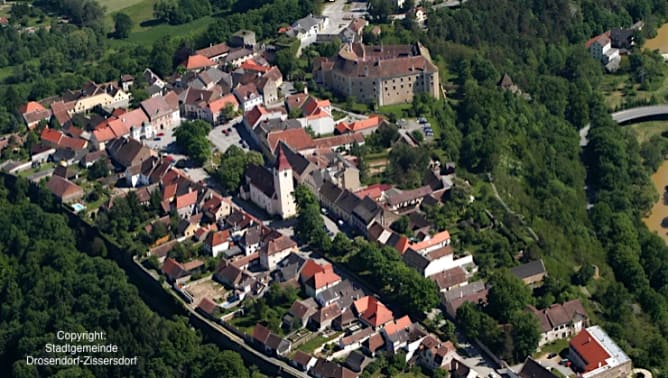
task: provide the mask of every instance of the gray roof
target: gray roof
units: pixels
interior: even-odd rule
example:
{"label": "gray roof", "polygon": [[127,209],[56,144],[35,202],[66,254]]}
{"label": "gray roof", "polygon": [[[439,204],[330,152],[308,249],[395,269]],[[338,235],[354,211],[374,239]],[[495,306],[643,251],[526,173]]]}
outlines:
{"label": "gray roof", "polygon": [[325,181],[320,188],[319,193],[320,197],[326,200],[330,203],[334,203],[340,198],[344,191],[340,188],[329,181]]}
{"label": "gray roof", "polygon": [[304,156],[300,154],[295,152],[286,144],[282,140],[278,143],[281,145],[285,155],[288,161],[294,172],[300,175],[302,175],[311,164]]}
{"label": "gray roof", "polygon": [[351,281],[347,280],[342,280],[340,283],[323,291],[318,294],[318,298],[322,303],[326,303],[336,299],[340,308],[347,308],[351,306],[354,301],[364,296],[364,292],[359,288],[353,285]]}
{"label": "gray roof", "polygon": [[465,297],[481,291],[485,290],[485,286],[484,281],[480,280],[478,281],[472,282],[467,285],[452,289],[448,291],[443,294],[446,301],[448,302],[461,297]]}
{"label": "gray roof", "polygon": [[284,282],[292,279],[297,277],[301,269],[305,262],[305,259],[295,253],[291,253],[289,256],[279,262],[277,270],[273,275],[274,279],[280,282]]}
{"label": "gray roof", "polygon": [[361,201],[356,195],[346,189],[343,194],[339,197],[335,204],[346,214],[352,214],[354,210]]}
{"label": "gray roof", "polygon": [[421,272],[429,265],[430,261],[427,257],[420,254],[412,249],[409,248],[403,256],[403,260],[405,264]]}
{"label": "gray roof", "polygon": [[541,260],[537,260],[517,266],[511,269],[511,273],[520,279],[524,279],[530,277],[541,274],[545,274],[546,272],[542,259]]}
{"label": "gray roof", "polygon": [[557,378],[557,376],[545,367],[530,357],[527,357],[522,368],[518,374],[519,378]]}
{"label": "gray roof", "polygon": [[372,199],[367,196],[362,200],[358,204],[353,210],[353,214],[363,221],[367,226],[382,210],[378,204]]}

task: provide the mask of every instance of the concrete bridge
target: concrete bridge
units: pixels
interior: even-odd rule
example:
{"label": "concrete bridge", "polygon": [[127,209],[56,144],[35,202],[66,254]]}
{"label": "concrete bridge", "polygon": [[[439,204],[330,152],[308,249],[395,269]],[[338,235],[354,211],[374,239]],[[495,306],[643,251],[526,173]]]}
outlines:
{"label": "concrete bridge", "polygon": [[[622,126],[630,123],[661,119],[668,119],[668,105],[655,105],[651,106],[643,106],[622,110],[611,114],[613,120]],[[590,127],[589,123],[579,131],[580,137],[580,146],[583,147],[589,143],[587,137]]]}

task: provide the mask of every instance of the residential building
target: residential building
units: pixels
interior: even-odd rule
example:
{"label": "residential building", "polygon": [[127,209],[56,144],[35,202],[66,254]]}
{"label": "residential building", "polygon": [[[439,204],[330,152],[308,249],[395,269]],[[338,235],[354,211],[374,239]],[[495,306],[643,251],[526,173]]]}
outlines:
{"label": "residential building", "polygon": [[452,341],[442,342],[437,336],[429,334],[423,339],[418,352],[418,363],[430,370],[441,368],[447,369],[456,353],[456,349]]}
{"label": "residential building", "polygon": [[341,282],[341,277],[335,273],[331,264],[327,263],[321,265],[313,260],[309,259],[303,266],[300,276],[300,283],[302,284],[307,295],[314,298],[319,294],[327,289],[336,285]]}
{"label": "residential building", "polygon": [[241,109],[245,112],[249,112],[255,107],[263,104],[263,96],[259,93],[255,83],[251,83],[239,86],[233,90],[233,92],[237,99],[240,105]]}
{"label": "residential building", "polygon": [[297,252],[297,243],[288,236],[283,235],[277,238],[272,239],[262,245],[259,250],[260,258],[260,265],[265,269],[272,271],[276,269],[279,262],[286,258],[293,252]]}
{"label": "residential building", "polygon": [[298,350],[292,358],[292,365],[301,370],[302,371],[307,371],[314,367],[317,360],[316,358],[300,350]]}
{"label": "residential building", "polygon": [[220,231],[214,232],[209,232],[205,241],[204,245],[207,251],[215,258],[222,252],[229,249],[232,242],[230,234],[228,230],[224,230]]}
{"label": "residential building", "polygon": [[300,41],[300,47],[298,50],[298,55],[302,49],[316,42],[317,35],[323,32],[329,24],[329,17],[308,15],[308,16],[298,20],[292,24],[290,28],[286,33],[290,36],[296,38]]}
{"label": "residential building", "polygon": [[610,31],[605,32],[592,38],[585,43],[585,46],[589,51],[592,57],[603,64],[608,72],[615,72],[619,67],[621,59],[619,49],[611,47]]}
{"label": "residential building", "polygon": [[295,301],[288,312],[283,318],[283,326],[288,329],[298,328],[302,328],[306,326],[309,318],[317,312],[319,307],[316,301],[312,298],[307,298],[307,299]]}
{"label": "residential building", "polygon": [[314,331],[322,331],[326,329],[331,327],[332,322],[341,315],[342,311],[343,311],[337,303],[333,303],[319,309],[316,313],[311,316],[309,323],[309,328]]}
{"label": "residential building", "polygon": [[124,168],[141,164],[144,161],[155,155],[155,152],[135,139],[129,138],[118,138],[111,141],[106,148],[109,155],[114,163]]}
{"label": "residential building", "polygon": [[223,62],[226,66],[237,67],[241,66],[244,62],[255,57],[257,55],[253,49],[243,48],[239,48],[233,49],[228,53],[228,55],[223,58]]}
{"label": "residential building", "polygon": [[306,101],[301,108],[303,117],[304,117],[306,123],[306,127],[309,127],[317,135],[321,135],[332,134],[334,131],[334,121],[331,114],[331,104],[329,100],[319,100],[312,96],[310,96]]}
{"label": "residential building", "polygon": [[519,378],[559,378],[552,371],[531,357],[527,357],[521,369],[518,374],[517,374]]}
{"label": "residential building", "polygon": [[230,38],[229,44],[234,47],[246,47],[251,48],[256,45],[256,37],[255,32],[248,30],[239,30],[233,34]]}
{"label": "residential building", "polygon": [[412,45],[368,46],[361,43],[344,44],[335,58],[324,58],[317,60],[314,66],[314,74],[316,81],[344,96],[353,96],[361,102],[372,102],[380,106],[405,103],[411,103],[415,94],[424,93],[436,98],[440,98],[440,86],[438,69],[432,62],[428,50],[419,43]]}
{"label": "residential building", "polygon": [[381,302],[375,297],[371,296],[367,296],[354,301],[353,307],[360,320],[364,323],[375,329],[377,329],[392,321],[394,317],[392,312]]}
{"label": "residential building", "polygon": [[224,112],[228,107],[236,113],[239,109],[239,104],[236,98],[233,94],[229,94],[217,99],[209,102],[203,110],[202,115],[202,119],[206,120],[214,125],[218,125],[223,123],[227,121],[224,115]]}
{"label": "residential building", "polygon": [[224,42],[213,45],[215,44],[210,44],[209,47],[197,50],[195,54],[203,56],[209,59],[215,63],[219,62],[229,53],[230,49],[228,45]]}
{"label": "residential building", "polygon": [[129,105],[130,95],[124,91],[114,82],[100,84],[90,81],[83,85],[82,89],[73,91],[69,90],[64,93],[62,97],[62,101],[70,105],[69,115],[86,112],[98,106],[106,110],[110,111],[116,108],[127,108]]}
{"label": "residential building", "polygon": [[458,308],[465,303],[472,303],[477,304],[482,303],[486,303],[487,299],[488,290],[483,281],[476,281],[467,285],[456,288],[442,293],[442,299],[446,309],[446,313],[454,320],[456,317],[456,313]]}
{"label": "residential building", "polygon": [[569,360],[573,363],[572,367],[578,372],[580,377],[585,378],[624,378],[630,376],[632,369],[632,361],[624,352],[607,334],[600,326],[593,326],[581,331],[569,342]]}
{"label": "residential building", "polygon": [[536,318],[539,322],[541,333],[541,338],[539,342],[539,347],[557,340],[569,338],[580,332],[588,324],[588,317],[580,300],[576,299],[560,304],[554,304],[547,308],[539,310],[532,306],[529,306],[529,310]]}
{"label": "residential building", "polygon": [[340,365],[333,361],[329,361],[324,359],[318,358],[314,366],[309,370],[309,374],[315,378],[355,378],[359,375],[355,373],[347,368]]}
{"label": "residential building", "polygon": [[58,200],[63,203],[69,203],[74,202],[82,198],[85,194],[83,189],[74,183],[65,178],[56,175],[52,175],[47,184],[47,187]]}
{"label": "residential building", "polygon": [[155,131],[169,130],[179,126],[181,122],[181,118],[178,100],[178,96],[173,92],[170,92],[165,95],[150,98],[141,102],[140,106],[146,114],[150,123]]}
{"label": "residential building", "polygon": [[271,215],[278,215],[285,219],[296,215],[296,205],[293,193],[294,188],[292,168],[288,162],[282,149],[279,147],[277,162],[276,166],[270,170],[263,167],[252,165],[248,167],[245,176],[245,182],[241,189],[240,194],[242,198],[250,200]]}
{"label": "residential building", "polygon": [[287,355],[290,351],[291,347],[291,343],[270,331],[268,328],[258,323],[254,328],[252,337],[255,344],[265,353],[270,355],[281,356]]}
{"label": "residential building", "polygon": [[544,279],[547,274],[543,261],[539,259],[512,268],[511,273],[524,282],[524,284],[530,287],[534,288],[542,286]]}
{"label": "residential building", "polygon": [[20,112],[28,130],[34,129],[41,121],[48,122],[52,115],[52,111],[45,108],[39,103],[34,101],[30,101],[20,107],[19,112]]}
{"label": "residential building", "polygon": [[335,129],[338,134],[355,133],[360,133],[366,136],[371,134],[377,130],[383,123],[384,121],[382,117],[374,115],[362,120],[357,120],[350,123],[343,121],[339,122],[335,127]]}
{"label": "residential building", "polygon": [[193,71],[198,72],[208,68],[216,65],[216,63],[210,59],[202,55],[196,54],[188,57],[184,63],[183,62],[183,67],[188,71]]}

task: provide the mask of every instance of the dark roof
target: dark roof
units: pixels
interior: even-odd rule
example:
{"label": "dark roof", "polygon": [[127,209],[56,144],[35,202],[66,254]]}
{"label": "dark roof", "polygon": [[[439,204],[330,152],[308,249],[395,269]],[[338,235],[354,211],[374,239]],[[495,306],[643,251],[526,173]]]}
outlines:
{"label": "dark roof", "polygon": [[499,86],[505,89],[509,88],[514,85],[514,84],[510,76],[506,73],[504,73],[502,77],[498,83],[498,87]]}
{"label": "dark roof", "polygon": [[429,265],[430,261],[428,258],[413,250],[409,248],[403,256],[404,263],[409,266],[421,272]]}
{"label": "dark roof", "polygon": [[333,361],[329,361],[319,358],[314,366],[311,371],[313,375],[318,376],[322,378],[350,378],[355,377],[358,375]]}
{"label": "dark roof", "polygon": [[320,197],[326,199],[330,203],[335,203],[343,193],[343,190],[329,181],[325,181],[319,189],[319,193]]}
{"label": "dark roof", "polygon": [[344,192],[335,203],[343,212],[351,215],[353,211],[361,201],[355,194],[347,190],[344,191]]}
{"label": "dark roof", "polygon": [[311,163],[302,155],[295,152],[286,144],[282,141],[280,141],[278,150],[282,150],[290,166],[296,174],[302,175]]}
{"label": "dark roof", "polygon": [[106,148],[109,154],[117,163],[126,168],[139,162],[134,160],[138,158],[141,160],[150,156],[151,150],[140,142],[131,138],[119,138],[114,140],[113,140],[108,144]]}
{"label": "dark roof", "polygon": [[367,196],[362,200],[360,201],[358,205],[354,208],[353,213],[367,225],[375,218],[378,213],[382,211],[379,205],[372,199]]}
{"label": "dark roof", "polygon": [[290,255],[278,263],[277,271],[273,275],[276,280],[280,282],[284,282],[293,279],[297,277],[300,271],[306,260],[300,256],[292,252]]}
{"label": "dark roof", "polygon": [[356,372],[361,372],[363,363],[364,363],[366,357],[358,350],[354,350],[356,351],[351,352],[346,359],[345,364],[348,367],[352,370]]}
{"label": "dark roof", "polygon": [[537,275],[547,273],[543,263],[542,258],[541,260],[537,260],[517,266],[511,269],[511,273],[520,279],[525,279]]}
{"label": "dark roof", "polygon": [[265,194],[265,195],[270,198],[275,194],[274,182],[272,174],[265,168],[252,164],[248,166],[245,174],[249,184],[252,184]]}
{"label": "dark roof", "polygon": [[313,356],[300,350],[299,350],[294,354],[293,358],[293,362],[294,361],[298,364],[304,367],[306,367],[309,362],[313,359]]}
{"label": "dark roof", "polygon": [[549,370],[531,357],[527,357],[522,368],[518,374],[519,378],[556,378],[558,377]]}

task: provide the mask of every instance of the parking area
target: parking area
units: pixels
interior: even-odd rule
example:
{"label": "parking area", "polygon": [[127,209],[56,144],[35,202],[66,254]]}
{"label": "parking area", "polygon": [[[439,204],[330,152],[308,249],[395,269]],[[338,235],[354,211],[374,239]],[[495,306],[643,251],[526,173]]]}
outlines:
{"label": "parking area", "polygon": [[367,1],[337,0],[333,2],[326,2],[323,8],[322,15],[329,18],[329,24],[321,34],[339,34],[343,29],[349,25],[351,20],[355,17],[364,17],[367,13]]}
{"label": "parking area", "polygon": [[576,375],[576,374],[570,367],[564,366],[566,365],[559,362],[563,360],[559,355],[551,357],[546,355],[536,360],[540,363],[540,364],[551,370],[555,370],[564,376],[569,377]]}
{"label": "parking area", "polygon": [[405,119],[401,119],[397,121],[397,125],[408,132],[412,132],[418,130],[424,135],[427,140],[434,137],[433,127],[426,118],[420,117],[416,119],[412,118]]}
{"label": "parking area", "polygon": [[227,123],[214,127],[209,134],[209,139],[216,149],[222,153],[224,153],[230,146],[235,145],[240,148],[248,149],[248,142],[240,143],[243,140],[238,131],[238,128],[242,127],[240,123],[243,117],[238,117]]}
{"label": "parking area", "polygon": [[164,130],[158,131],[157,136],[151,139],[144,140],[144,144],[151,148],[159,151],[168,152],[175,152],[176,148],[175,143],[175,138],[173,134],[176,129],[176,128],[170,130]]}

